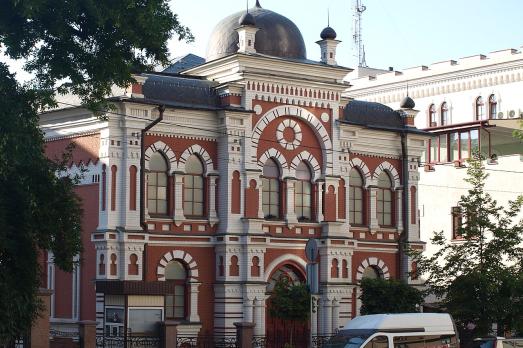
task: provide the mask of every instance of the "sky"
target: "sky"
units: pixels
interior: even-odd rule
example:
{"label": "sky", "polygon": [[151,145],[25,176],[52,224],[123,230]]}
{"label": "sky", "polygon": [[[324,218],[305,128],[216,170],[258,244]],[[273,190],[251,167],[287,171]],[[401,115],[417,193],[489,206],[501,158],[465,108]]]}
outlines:
{"label": "sky", "polygon": [[[368,66],[385,69],[392,66],[396,70],[479,54],[486,54],[493,51],[509,48],[523,49],[523,0],[362,0],[367,10],[363,13],[362,32]],[[338,64],[353,68],[357,66],[357,59],[354,54],[352,41],[353,29],[353,0],[260,0],[261,6],[284,15],[293,21],[301,31],[307,46],[308,59],[320,60],[320,49],[316,42],[322,29],[327,25],[328,12],[330,15],[330,24],[336,31],[342,43],[338,47],[337,58]],[[246,8],[246,0],[170,0],[170,5],[173,11],[178,14],[180,21],[191,29],[196,40],[188,45],[173,38],[169,43],[170,54],[172,58],[192,53],[205,57],[207,41],[215,25],[226,16]],[[22,62],[8,61],[12,72],[17,72],[17,78],[22,81],[29,79],[30,75],[22,71]],[[254,6],[255,0],[249,0],[250,6]],[[0,60],[7,59],[0,56]]]}
{"label": "sky", "polygon": [[[523,45],[523,0],[362,0],[367,10],[363,13],[362,32],[368,66],[378,68],[393,67],[397,70],[452,59],[509,48],[521,49]],[[316,42],[322,29],[327,25],[327,13],[330,12],[330,24],[336,31],[342,43],[338,46],[337,59],[339,65],[351,67],[357,66],[357,59],[354,55],[352,39],[353,29],[352,0],[260,0],[261,6],[284,15],[293,21],[301,31],[307,46],[308,59],[319,60],[320,50]],[[190,28],[195,36],[195,41],[190,44],[181,43],[171,39],[169,46],[172,57],[193,53],[204,57],[208,39],[214,27],[220,20],[228,15],[246,9],[246,0],[171,0],[170,4],[182,23]],[[254,6],[255,0],[249,0],[250,6]]]}

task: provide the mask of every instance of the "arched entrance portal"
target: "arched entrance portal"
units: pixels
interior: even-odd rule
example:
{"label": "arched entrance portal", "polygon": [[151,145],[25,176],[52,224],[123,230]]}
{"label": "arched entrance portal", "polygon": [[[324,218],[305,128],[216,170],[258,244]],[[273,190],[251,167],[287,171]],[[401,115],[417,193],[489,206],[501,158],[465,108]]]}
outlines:
{"label": "arched entrance portal", "polygon": [[267,294],[270,298],[267,300],[266,317],[266,324],[267,348],[280,348],[284,347],[286,343],[290,343],[292,338],[293,347],[304,347],[308,346],[309,334],[309,321],[301,322],[285,320],[278,318],[272,317],[270,313],[271,299],[273,295],[276,284],[280,281],[284,279],[290,284],[295,285],[306,282],[304,271],[300,267],[291,263],[285,263],[275,269],[268,280],[267,289]]}

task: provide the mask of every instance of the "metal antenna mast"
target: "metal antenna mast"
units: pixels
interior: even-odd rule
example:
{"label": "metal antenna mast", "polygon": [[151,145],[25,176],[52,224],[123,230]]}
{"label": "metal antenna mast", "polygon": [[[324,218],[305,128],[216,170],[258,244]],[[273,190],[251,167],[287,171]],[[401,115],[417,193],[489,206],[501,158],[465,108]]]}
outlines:
{"label": "metal antenna mast", "polygon": [[353,0],[354,6],[354,32],[353,36],[354,46],[357,51],[358,65],[360,67],[367,67],[365,56],[365,50],[363,42],[362,33],[362,16],[367,7],[362,4],[362,0]]}

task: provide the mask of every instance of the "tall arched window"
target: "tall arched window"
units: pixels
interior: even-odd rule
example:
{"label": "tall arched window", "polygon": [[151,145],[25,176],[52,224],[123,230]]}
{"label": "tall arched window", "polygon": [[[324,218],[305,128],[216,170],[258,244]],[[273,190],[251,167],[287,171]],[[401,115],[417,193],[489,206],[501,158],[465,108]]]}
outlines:
{"label": "tall arched window", "polygon": [[349,190],[349,222],[354,225],[364,225],[363,217],[364,213],[363,212],[364,203],[363,190],[363,180],[361,175],[359,171],[355,168],[353,168],[350,173]]}
{"label": "tall arched window", "polygon": [[280,186],[279,177],[280,177],[278,165],[276,163],[273,159],[268,159],[263,168],[262,187],[262,207],[263,213],[265,218],[279,218],[280,214]]}
{"label": "tall arched window", "polygon": [[494,94],[491,94],[489,98],[489,118],[492,119],[496,119],[497,117],[497,103],[496,98]]}
{"label": "tall arched window", "polygon": [[185,216],[189,216],[200,217],[204,215],[204,189],[203,166],[199,158],[193,154],[186,160],[185,166],[183,208]]}
{"label": "tall arched window", "polygon": [[484,117],[484,105],[483,98],[480,96],[476,98],[475,109],[475,114],[476,120],[482,120]]}
{"label": "tall arched window", "polygon": [[365,268],[365,269],[362,276],[362,279],[377,279],[381,278],[381,276],[378,270],[373,266],[369,266]]}
{"label": "tall arched window", "polygon": [[168,186],[167,169],[168,171],[167,163],[163,155],[159,152],[155,152],[150,158],[149,163],[149,172],[147,175],[147,188],[148,210],[150,214],[160,214],[165,215],[168,211],[168,200],[167,198]]}
{"label": "tall arched window", "polygon": [[311,191],[311,173],[309,168],[307,164],[302,161],[296,168],[295,196],[295,212],[298,220],[303,221],[311,220],[312,215],[311,208]]}
{"label": "tall arched window", "polygon": [[392,188],[392,184],[391,180],[389,176],[386,172],[382,172],[378,178],[377,201],[377,212],[378,222],[380,226],[392,226],[393,222],[392,218],[393,202]]}
{"label": "tall arched window", "polygon": [[436,108],[434,104],[431,104],[429,108],[429,127],[435,127],[438,125],[437,122],[437,115]]}
{"label": "tall arched window", "polygon": [[172,283],[170,289],[174,289],[174,293],[167,294],[165,297],[165,317],[168,319],[185,319],[186,313],[186,294],[187,272],[183,264],[176,260],[171,260],[165,267],[165,280]]}
{"label": "tall arched window", "polygon": [[448,104],[445,102],[443,102],[441,106],[441,126],[447,125],[449,121],[449,117]]}

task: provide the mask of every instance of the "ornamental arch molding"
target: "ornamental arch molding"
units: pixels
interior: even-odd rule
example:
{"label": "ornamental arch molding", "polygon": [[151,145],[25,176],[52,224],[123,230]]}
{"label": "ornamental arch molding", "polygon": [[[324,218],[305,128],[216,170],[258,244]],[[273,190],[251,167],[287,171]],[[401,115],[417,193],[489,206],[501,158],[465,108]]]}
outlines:
{"label": "ornamental arch molding", "polygon": [[165,268],[169,262],[174,261],[182,261],[186,265],[188,274],[187,278],[189,282],[196,282],[198,279],[198,267],[196,262],[192,256],[188,253],[184,251],[180,250],[173,250],[163,255],[159,262],[157,266],[157,277],[158,281],[165,281]]}
{"label": "ornamental arch molding", "polygon": [[321,167],[319,163],[315,157],[307,151],[303,151],[295,157],[292,161],[290,166],[291,172],[295,178],[296,176],[295,171],[300,162],[304,161],[308,163],[313,173],[313,181],[314,181],[320,178],[321,172]]}
{"label": "ornamental arch molding", "polygon": [[208,173],[214,171],[214,164],[210,155],[204,148],[197,144],[194,144],[185,150],[180,157],[178,165],[178,170],[184,172],[185,172],[185,164],[188,158],[193,154],[197,155],[201,159],[205,169],[205,173]]}
{"label": "ornamental arch molding", "polygon": [[269,282],[270,277],[277,269],[280,266],[286,262],[289,262],[290,264],[294,264],[300,267],[303,274],[306,274],[306,263],[303,259],[296,255],[292,254],[285,254],[278,257],[271,262],[265,269],[265,273],[264,278],[266,282]]}
{"label": "ornamental arch molding", "polygon": [[359,158],[354,158],[350,160],[349,164],[351,169],[356,168],[360,171],[360,173],[363,177],[365,186],[369,185],[371,180],[372,180],[372,176],[370,171],[366,164]]}
{"label": "ornamental arch molding", "polygon": [[380,275],[382,278],[387,280],[390,279],[390,273],[388,267],[384,261],[378,258],[374,257],[370,257],[365,259],[364,259],[358,267],[356,275],[356,279],[358,282],[362,280],[365,269],[369,267],[373,267]]}
{"label": "ornamental arch molding", "polygon": [[267,160],[271,158],[277,162],[280,168],[281,174],[281,178],[284,178],[290,176],[290,174],[287,161],[281,152],[273,148],[270,148],[270,149],[264,152],[260,157],[258,161],[258,164],[262,169],[265,164]]}
{"label": "ornamental arch molding", "polygon": [[149,162],[150,158],[153,154],[157,152],[161,152],[165,156],[168,163],[169,169],[171,171],[177,168],[176,160],[176,156],[172,149],[168,145],[161,141],[158,141],[148,147],[145,152],[145,169],[149,171]]}
{"label": "ornamental arch molding", "polygon": [[324,168],[332,168],[333,164],[333,152],[331,139],[327,130],[317,117],[307,110],[301,107],[293,105],[285,105],[273,108],[266,112],[259,120],[254,127],[252,137],[251,139],[252,153],[255,154],[261,135],[268,124],[279,117],[286,117],[284,116],[296,117],[309,124],[317,137],[321,146],[322,154],[324,161]]}
{"label": "ornamental arch molding", "polygon": [[401,185],[399,173],[393,165],[387,161],[384,161],[376,168],[373,175],[373,179],[377,182],[378,178],[384,171],[389,173],[394,184],[394,189],[398,189]]}

